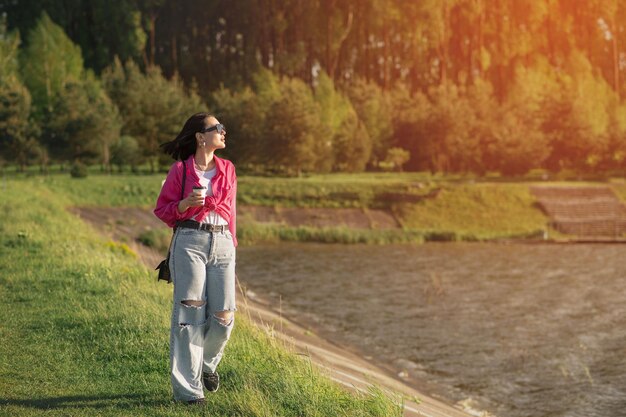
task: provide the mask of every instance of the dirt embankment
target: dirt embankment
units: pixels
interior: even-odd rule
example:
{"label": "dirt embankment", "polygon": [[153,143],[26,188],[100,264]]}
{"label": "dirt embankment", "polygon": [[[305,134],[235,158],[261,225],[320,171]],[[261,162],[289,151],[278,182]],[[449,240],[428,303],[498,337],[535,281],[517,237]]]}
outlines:
{"label": "dirt embankment", "polygon": [[294,227],[298,226],[325,227],[332,227],[343,226],[358,229],[395,229],[401,227],[394,216],[388,211],[375,209],[345,208],[285,208],[258,206],[240,206],[238,210],[238,216],[244,220],[248,219],[261,223],[276,223]]}
{"label": "dirt embankment", "polygon": [[[285,208],[258,206],[238,206],[238,223],[249,222],[281,224],[292,227],[303,226],[317,227],[317,228],[342,226],[357,229],[379,230],[400,228],[400,224],[390,212],[384,210],[352,208]],[[121,237],[138,236],[147,230],[164,227],[163,223],[155,217],[151,210],[134,207],[118,207],[114,208],[100,207],[77,207],[72,209],[72,212],[112,233],[116,239]]]}
{"label": "dirt embankment", "polygon": [[[327,227],[346,227],[356,229],[383,230],[396,229],[401,227],[391,213],[382,210],[347,208],[340,209],[322,208],[285,208],[254,206],[239,206],[238,211],[238,221],[240,225],[249,222],[279,224],[292,227],[305,226],[320,228]],[[140,243],[137,239],[146,231],[167,228],[153,213],[151,209],[135,207],[74,207],[69,210],[91,224],[114,240],[128,245],[146,265],[158,265],[165,255]]]}
{"label": "dirt embankment", "polygon": [[163,228],[166,226],[149,210],[140,208],[128,207],[113,208],[109,207],[75,207],[70,209],[71,212],[91,224],[103,234],[112,238],[113,240],[127,244],[138,256],[142,262],[148,266],[156,267],[165,256],[165,254],[139,243],[138,238],[142,233],[154,229]]}

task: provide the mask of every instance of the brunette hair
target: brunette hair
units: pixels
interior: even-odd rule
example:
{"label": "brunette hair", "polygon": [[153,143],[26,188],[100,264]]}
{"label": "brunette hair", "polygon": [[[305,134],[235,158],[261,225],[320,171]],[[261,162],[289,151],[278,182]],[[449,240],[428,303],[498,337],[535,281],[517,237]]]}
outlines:
{"label": "brunette hair", "polygon": [[205,120],[210,117],[215,117],[210,114],[205,112],[195,114],[188,119],[180,132],[174,140],[161,144],[160,146],[164,153],[170,155],[176,160],[186,160],[191,155],[195,153],[197,148],[197,142],[195,138],[195,134],[201,131],[205,126]]}

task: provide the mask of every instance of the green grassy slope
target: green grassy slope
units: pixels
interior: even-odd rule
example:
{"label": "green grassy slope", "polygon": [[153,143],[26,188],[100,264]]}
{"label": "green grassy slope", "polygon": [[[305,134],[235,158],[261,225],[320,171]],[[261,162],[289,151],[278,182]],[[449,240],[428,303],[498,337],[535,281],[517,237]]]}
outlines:
{"label": "green grassy slope", "polygon": [[539,236],[547,225],[547,217],[535,206],[535,201],[526,184],[501,183],[499,184],[466,184],[446,186],[435,199],[430,199],[414,204],[396,204],[393,209],[396,216],[406,229],[430,232],[435,241],[438,233],[444,239],[448,233],[451,238],[466,240],[481,240],[506,237]]}
{"label": "green grassy slope", "polygon": [[[218,416],[399,416],[400,409],[376,390],[369,395],[352,395],[314,370],[306,359],[289,352],[280,343],[252,325],[244,315],[238,314],[236,327],[220,368],[223,384],[218,393],[207,396],[208,404],[202,409],[172,403],[168,371],[168,333],[172,286],[155,283],[155,274],[139,264],[134,254],[125,247],[103,239],[91,228],[65,210],[66,205],[77,201],[52,191],[36,177],[32,180],[6,181],[1,187],[0,218],[0,332],[0,415],[21,416],[47,415],[94,416],[102,415],[139,416],[207,415]],[[111,180],[89,179],[109,184]]]}

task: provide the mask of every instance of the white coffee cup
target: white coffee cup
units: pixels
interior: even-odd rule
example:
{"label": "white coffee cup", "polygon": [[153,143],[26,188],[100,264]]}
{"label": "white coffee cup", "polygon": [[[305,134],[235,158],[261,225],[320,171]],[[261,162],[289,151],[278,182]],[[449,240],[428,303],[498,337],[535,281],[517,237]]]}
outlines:
{"label": "white coffee cup", "polygon": [[198,190],[203,198],[206,197],[207,189],[206,187],[193,187],[193,191],[196,192],[198,192]]}

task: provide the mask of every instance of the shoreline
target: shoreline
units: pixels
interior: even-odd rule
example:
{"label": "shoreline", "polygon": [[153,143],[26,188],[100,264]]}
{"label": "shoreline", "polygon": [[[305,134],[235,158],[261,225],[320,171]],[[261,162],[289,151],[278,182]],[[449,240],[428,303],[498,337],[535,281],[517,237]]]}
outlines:
{"label": "shoreline", "polygon": [[[419,416],[436,417],[494,417],[485,411],[473,409],[470,403],[465,401],[460,404],[453,404],[445,398],[438,399],[439,395],[423,392],[429,387],[426,381],[416,381],[412,384],[400,378],[392,364],[382,363],[375,365],[371,363],[372,358],[356,346],[348,346],[322,337],[324,332],[312,323],[307,323],[303,316],[295,314],[286,315],[281,311],[271,307],[270,303],[252,291],[242,288],[238,278],[238,308],[254,323],[271,336],[283,341],[285,347],[300,356],[308,357],[314,365],[334,381],[351,390],[365,392],[371,389],[373,385],[378,386],[394,399],[404,405],[404,416],[409,417]],[[161,261],[163,254],[136,241],[126,227],[115,227],[112,231],[102,227],[108,218],[86,215],[79,208],[74,208],[69,211],[94,227],[99,234],[125,244],[137,255],[137,259],[150,269]]]}
{"label": "shoreline", "polygon": [[[271,322],[261,324],[282,325],[287,326],[278,329],[279,333],[290,336],[289,326],[300,329],[303,337],[319,338],[335,348],[356,356],[370,364],[375,362],[374,367],[383,372],[398,383],[406,385],[426,395],[447,403],[453,403],[450,399],[446,398],[436,383],[417,379],[409,374],[405,375],[408,369],[394,365],[391,361],[387,361],[372,352],[343,340],[333,340],[331,331],[295,309],[291,308],[287,310],[276,309],[273,303],[269,301],[266,294],[259,295],[251,289],[240,289],[239,294],[246,303],[250,304],[255,312],[270,318]],[[295,338],[300,338],[299,333]]]}
{"label": "shoreline", "polygon": [[305,319],[302,315],[290,313],[286,314],[275,309],[263,297],[256,294],[250,295],[251,290],[247,290],[248,295],[239,292],[241,300],[238,304],[243,312],[255,323],[262,328],[270,335],[283,341],[286,347],[297,354],[311,359],[312,363],[319,367],[334,381],[352,390],[367,392],[372,385],[379,386],[393,397],[400,397],[405,409],[404,416],[458,417],[467,416],[496,417],[488,412],[471,408],[471,400],[465,400],[456,404],[431,390],[432,384],[425,381],[419,381],[412,378],[406,380],[397,375],[397,370],[390,364],[385,362],[371,363],[375,359],[358,347],[330,340],[319,327]]}

